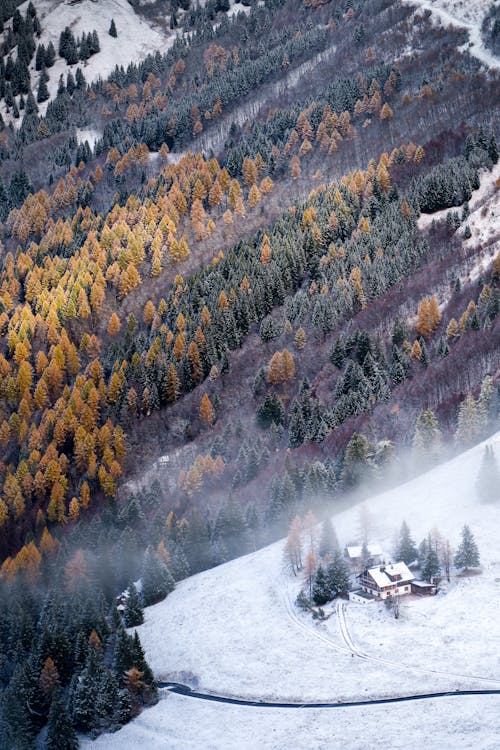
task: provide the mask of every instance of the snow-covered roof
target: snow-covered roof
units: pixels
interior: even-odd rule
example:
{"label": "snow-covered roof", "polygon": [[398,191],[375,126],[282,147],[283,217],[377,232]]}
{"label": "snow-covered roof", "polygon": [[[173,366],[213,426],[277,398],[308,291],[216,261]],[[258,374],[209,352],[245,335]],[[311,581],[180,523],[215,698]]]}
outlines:
{"label": "snow-covered roof", "polygon": [[367,572],[379,588],[382,588],[393,585],[395,583],[402,583],[411,581],[415,578],[404,562],[397,562],[399,563],[390,564],[382,566],[378,566],[368,569]]}
{"label": "snow-covered roof", "polygon": [[435,587],[435,584],[432,584],[427,581],[417,580],[412,580],[412,585],[419,587],[425,588],[430,587]]}
{"label": "snow-covered roof", "polygon": [[[348,546],[347,549],[348,557],[351,559],[361,558],[362,554],[362,546]],[[379,545],[368,545],[368,552],[370,556],[376,556],[383,555],[383,551]]]}

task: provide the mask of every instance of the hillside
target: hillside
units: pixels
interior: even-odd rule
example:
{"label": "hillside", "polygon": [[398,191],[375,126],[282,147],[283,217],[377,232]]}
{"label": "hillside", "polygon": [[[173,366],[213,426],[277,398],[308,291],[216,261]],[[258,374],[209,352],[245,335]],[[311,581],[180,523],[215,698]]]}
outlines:
{"label": "hillside", "polygon": [[[417,542],[435,527],[455,545],[463,524],[470,524],[481,552],[481,574],[468,577],[453,576],[436,597],[402,601],[399,621],[381,604],[346,604],[346,619],[353,642],[369,657],[352,657],[342,638],[334,604],[331,617],[323,624],[314,624],[309,614],[300,614],[292,602],[301,583],[283,570],[283,541],[185,581],[164,601],[146,610],[146,622],[138,630],[158,679],[184,682],[201,691],[224,695],[279,701],[341,701],[459,689],[499,688],[500,678],[498,655],[500,640],[496,616],[500,562],[497,552],[498,507],[481,505],[477,497],[476,480],[484,449],[483,443],[415,479],[364,501],[370,520],[370,541],[380,543],[390,556],[395,532],[405,518]],[[102,737],[92,748],[134,747],[145,742],[153,749],[167,741],[173,749],[194,742],[195,746],[239,747],[276,747],[292,740],[297,748],[331,746],[326,738],[333,721],[334,734],[355,750],[368,747],[378,722],[384,722],[384,744],[391,748],[408,747],[408,737],[416,736],[444,748],[492,747],[498,727],[498,696],[467,698],[385,707],[316,710],[297,720],[295,711],[223,706],[166,694],[158,705],[116,735]],[[358,540],[359,507],[354,507],[331,518],[341,545]],[[409,722],[405,740],[399,734],[400,721]],[[499,456],[499,432],[489,441]],[[481,714],[481,723],[471,719],[473,711]],[[215,736],[215,724],[226,729]],[[196,740],[188,727],[197,726]]]}
{"label": "hillside", "polygon": [[[351,535],[349,509],[361,499],[394,487],[498,433],[500,412],[500,85],[497,6],[379,0],[243,0],[40,1],[0,3],[0,748],[76,750],[76,734],[92,738],[128,723],[158,701],[155,676],[193,673],[203,689],[282,698],[317,698],[328,675],[322,649],[328,644],[339,665],[333,673],[336,695],[393,695],[398,680],[363,615],[343,626],[342,608],[334,609],[310,643],[310,623],[294,615],[281,631],[282,611],[291,612],[297,582],[280,575],[281,548],[268,545],[297,531],[298,520],[346,512],[338,521],[343,545]],[[243,682],[236,673],[234,648],[216,652],[228,611],[243,627],[252,598],[273,617],[233,636],[249,663]],[[492,668],[483,642],[445,665],[444,655],[424,654],[461,685]],[[412,659],[428,636],[408,609],[410,651],[399,685],[409,687],[417,671],[423,689],[448,686],[449,675],[419,671]],[[182,625],[192,598],[195,624],[207,607],[212,613],[198,663]],[[150,641],[151,605],[171,611],[170,655]],[[197,589],[203,570],[216,591],[225,579],[227,562],[236,575],[218,609],[208,590]],[[481,494],[495,501],[495,462],[492,456]],[[401,526],[402,513],[390,528],[373,529],[390,555],[389,535]],[[465,577],[446,596],[458,614]],[[139,638],[123,628],[141,624],[145,607],[147,620]],[[298,647],[319,667],[305,673]],[[424,533],[419,518],[407,518],[416,536]],[[253,575],[246,574],[246,554],[256,555]],[[290,661],[283,671],[283,644],[288,644]],[[441,624],[446,616],[422,602]],[[387,644],[398,634],[385,623]],[[487,519],[497,506],[480,506]],[[485,537],[485,560],[494,548]]]}

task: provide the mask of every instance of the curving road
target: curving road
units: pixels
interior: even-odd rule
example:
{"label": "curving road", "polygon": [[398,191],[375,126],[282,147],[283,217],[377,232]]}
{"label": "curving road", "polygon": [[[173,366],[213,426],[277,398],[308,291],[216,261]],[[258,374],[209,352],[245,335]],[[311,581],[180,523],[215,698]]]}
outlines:
{"label": "curving road", "polygon": [[449,692],[441,692],[411,695],[387,698],[369,699],[357,701],[335,702],[306,702],[302,703],[284,702],[273,702],[242,699],[196,691],[183,684],[171,682],[157,682],[157,687],[162,690],[196,699],[221,703],[243,706],[265,708],[289,708],[293,709],[322,708],[343,708],[360,706],[379,705],[451,697],[458,697],[478,695],[500,695],[500,689],[464,690]]}

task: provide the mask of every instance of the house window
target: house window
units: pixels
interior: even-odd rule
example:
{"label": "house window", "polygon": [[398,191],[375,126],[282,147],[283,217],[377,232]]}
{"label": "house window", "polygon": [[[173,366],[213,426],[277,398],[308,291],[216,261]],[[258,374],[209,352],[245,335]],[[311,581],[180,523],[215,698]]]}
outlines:
{"label": "house window", "polygon": [[404,589],[405,591],[409,591],[409,587],[407,585]]}

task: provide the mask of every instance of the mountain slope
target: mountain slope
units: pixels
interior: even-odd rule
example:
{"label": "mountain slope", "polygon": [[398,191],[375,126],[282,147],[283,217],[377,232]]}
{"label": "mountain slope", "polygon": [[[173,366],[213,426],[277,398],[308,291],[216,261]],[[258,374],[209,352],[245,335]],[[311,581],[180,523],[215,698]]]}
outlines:
{"label": "mountain slope", "polygon": [[[405,518],[417,542],[434,527],[457,545],[462,525],[470,524],[482,556],[482,573],[473,577],[455,577],[436,598],[402,601],[400,620],[395,620],[382,605],[347,605],[347,623],[351,639],[369,658],[353,657],[342,638],[333,605],[325,608],[333,613],[325,623],[314,625],[309,615],[299,614],[292,603],[301,582],[282,570],[283,541],[186,580],[163,602],[146,610],[146,623],[138,630],[157,679],[176,679],[210,692],[269,700],[343,700],[471,688],[495,688],[500,684],[499,635],[495,612],[500,561],[497,551],[498,507],[480,505],[474,488],[484,448],[484,443],[406,484],[369,499],[365,504],[370,520],[370,540],[381,544],[389,560],[395,532]],[[173,747],[181,746],[180,722],[185,709],[199,729],[207,721],[209,725],[196,735],[200,747],[217,739],[217,747],[230,747],[236,736],[224,730],[214,736],[211,723],[242,715],[247,731],[259,732],[263,747],[282,747],[281,743],[267,745],[266,732],[271,731],[260,710],[201,705],[198,701],[171,696],[113,738],[101,737],[95,748],[133,747],[146,739],[155,747],[155,733],[174,732]],[[498,719],[488,712],[495,702],[472,697],[460,704],[461,720],[450,718],[457,707],[445,701],[390,709],[391,717],[382,709],[363,710],[364,731],[354,731],[351,748],[369,747],[370,727],[383,720],[385,740],[389,747],[414,747],[410,744],[398,744],[397,725],[411,717],[415,731],[425,709],[427,736],[441,737],[440,747],[469,747],[465,725],[475,704],[485,718],[477,743],[486,748]],[[287,725],[296,747],[308,746],[310,726],[327,733],[328,711],[309,713],[307,723],[282,710],[274,720],[284,737]],[[341,546],[358,538],[359,509],[352,508],[332,518]],[[347,708],[332,719],[346,744],[359,717]],[[499,456],[500,437],[499,433],[490,441]],[[443,738],[450,731],[449,744]]]}
{"label": "mountain slope", "polygon": [[[42,26],[42,34],[39,41],[46,46],[51,40],[57,52],[61,32],[68,26],[77,38],[86,33],[96,30],[100,40],[100,52],[93,55],[84,63],[79,63],[89,84],[99,78],[105,80],[117,65],[127,67],[128,64],[138,62],[156,51],[166,52],[175,37],[174,33],[167,35],[160,29],[149,24],[135,12],[128,0],[82,0],[76,4],[59,0],[41,0],[35,4]],[[60,75],[75,70],[76,66],[68,67],[65,60],[58,57],[50,73],[50,79],[48,86],[51,98],[55,96]],[[112,18],[115,20],[118,35],[115,39],[108,34]],[[31,66],[32,72],[33,89],[36,90],[39,74],[34,72],[34,60]],[[19,9],[25,14],[28,2]]]}

